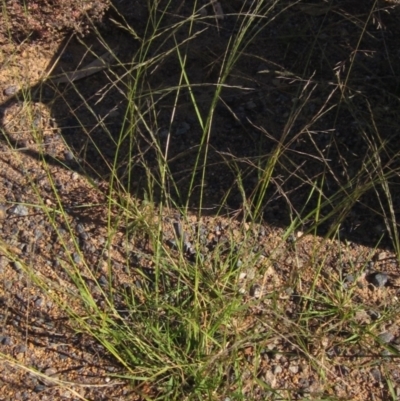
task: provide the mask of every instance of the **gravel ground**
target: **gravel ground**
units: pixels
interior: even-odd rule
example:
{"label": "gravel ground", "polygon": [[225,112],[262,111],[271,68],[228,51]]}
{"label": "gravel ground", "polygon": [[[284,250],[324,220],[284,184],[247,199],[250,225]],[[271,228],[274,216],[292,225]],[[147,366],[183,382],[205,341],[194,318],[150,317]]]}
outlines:
{"label": "gravel ground", "polygon": [[[393,147],[382,157],[388,160],[398,149],[395,140],[398,130],[398,101],[393,82],[398,82],[400,61],[389,66],[385,52],[389,50],[392,63],[400,57],[396,47],[400,33],[392,14],[374,14],[388,28],[384,31],[371,24],[367,25],[372,37],[366,38],[352,70],[357,72],[347,85],[364,93],[353,98],[358,120],[348,111],[328,113],[311,128],[321,134],[296,137],[297,130],[323,106],[340,61],[347,67],[347,56],[359,37],[359,27],[336,13],[329,16],[322,46],[327,49],[324,61],[318,52],[312,53],[309,71],[303,72],[310,37],[319,29],[326,15],[312,16],[297,10],[270,26],[246,50],[250,56],[239,62],[228,82],[239,89],[227,89],[217,110],[212,135],[203,217],[198,221],[196,191],[191,196],[192,210],[185,220],[169,209],[161,218],[164,226],[163,242],[178,258],[177,239],[183,239],[186,259],[202,258],[211,275],[216,275],[215,258],[222,248],[246,243],[248,259],[238,259],[239,280],[236,289],[243,303],[252,306],[237,331],[243,333],[254,331],[266,338],[261,345],[249,344],[241,350],[246,363],[240,370],[244,394],[251,400],[295,396],[294,400],[322,396],[358,400],[389,399],[388,380],[392,381],[395,393],[400,397],[400,368],[395,357],[400,341],[399,323],[396,318],[381,324],[380,317],[397,307],[399,292],[398,265],[387,235],[380,248],[371,248],[386,229],[382,220],[370,212],[380,207],[376,197],[369,192],[353,209],[341,232],[344,244],[297,232],[287,241],[282,241],[289,220],[287,199],[273,186],[264,213],[265,223],[256,227],[233,217],[215,216],[215,206],[234,187],[232,171],[221,166],[222,156],[245,168],[259,154],[268,154],[284,128],[305,79],[315,73],[312,83],[317,85],[288,138],[290,157],[278,167],[276,181],[287,193],[292,210],[299,210],[309,192],[309,182],[315,182],[325,164],[317,160],[334,134],[335,147],[329,150],[332,172],[327,190],[336,191],[335,177],[344,176],[342,183],[357,171],[368,153],[355,121],[366,120],[368,105],[374,112],[379,128]],[[88,266],[98,282],[106,287],[108,270],[111,264],[115,289],[143,285],[141,271],[151,279],[152,266],[148,261],[153,247],[142,238],[127,243],[123,229],[115,235],[111,248],[107,248],[106,179],[109,171],[88,139],[93,139],[108,162],[113,156],[112,138],[107,138],[88,112],[78,94],[65,87],[66,102],[50,90],[40,102],[18,102],[22,82],[37,89],[36,83],[61,43],[23,44],[15,48],[2,45],[0,79],[1,124],[7,135],[0,143],[0,237],[19,260],[13,260],[0,249],[0,352],[15,359],[0,366],[0,386],[4,400],[100,399],[141,399],[129,385],[113,378],[122,368],[93,340],[75,332],[51,295],[68,296],[60,287],[71,292],[68,300],[77,313],[82,311],[64,268],[72,259],[85,272]],[[236,26],[233,19],[228,17],[192,42],[188,51],[188,73],[193,83],[215,81],[218,69],[212,62],[219,58]],[[188,185],[187,173],[192,167],[192,155],[201,134],[187,97],[176,109],[176,119],[171,132],[171,170],[184,192]],[[316,311],[324,311],[323,297],[336,291],[346,295],[356,313],[343,327],[336,328],[340,319],[309,320],[307,328],[313,333],[312,342],[306,345],[308,356],[299,347],[301,331],[297,325],[304,307],[304,298],[316,287]],[[126,105],[119,88],[111,88],[100,102],[99,97],[110,82],[106,71],[76,84],[96,114],[104,117],[112,132],[119,132]],[[179,80],[177,61],[171,57],[147,80],[153,88],[173,86]],[[162,146],[168,140],[171,98],[159,99],[158,134]],[[73,70],[85,51],[73,40],[55,70]],[[127,62],[138,45],[107,28],[110,47],[119,44],[122,60]],[[201,113],[210,105],[210,85],[196,88]],[[24,271],[30,265],[50,287],[42,291]],[[226,211],[239,210],[241,199],[235,188],[228,198]],[[59,210],[58,201],[66,212],[66,220],[60,215],[51,220],[43,208]],[[145,138],[135,145],[146,152],[146,164],[155,167]],[[250,172],[243,181],[249,194],[255,188],[256,174]],[[103,299],[89,274],[84,278],[100,304]],[[256,365],[259,377],[271,390],[267,390],[250,379]],[[349,2],[345,11],[364,15],[358,4]],[[226,12],[237,12],[240,1],[223,5]],[[142,169],[137,166],[135,190],[141,189]],[[238,372],[226,374],[231,387],[235,387]],[[354,332],[351,319],[369,332]],[[88,184],[85,175],[97,180],[97,189]],[[194,243],[199,231],[202,245],[195,251]],[[316,373],[321,366],[328,373],[324,380]],[[93,41],[93,48],[101,55],[103,46]],[[188,4],[180,8],[181,16],[189,13]],[[69,233],[67,222],[79,247],[79,253]],[[315,266],[323,266],[316,283]],[[32,366],[38,373],[27,372],[22,366]],[[56,200],[49,175],[60,197]],[[394,200],[399,199],[394,177]],[[166,23],[179,20],[179,14],[171,17]],[[334,94],[330,100],[336,103],[341,94]],[[83,132],[79,126],[94,127]],[[50,164],[47,172],[42,157]],[[287,69],[296,76],[284,76]],[[67,241],[67,252],[60,241]],[[40,378],[40,373],[55,379]],[[351,342],[352,335],[362,337]],[[342,11],[342,1],[335,10]],[[301,35],[292,35],[295,28]]]}

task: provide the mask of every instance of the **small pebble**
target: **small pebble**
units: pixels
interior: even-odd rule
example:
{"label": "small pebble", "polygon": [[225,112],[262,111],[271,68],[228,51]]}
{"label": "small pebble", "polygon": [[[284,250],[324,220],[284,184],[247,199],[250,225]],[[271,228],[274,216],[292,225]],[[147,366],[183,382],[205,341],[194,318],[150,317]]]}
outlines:
{"label": "small pebble", "polygon": [[256,285],[251,286],[250,293],[251,296],[258,299],[259,298],[260,298],[262,294],[262,290],[260,286],[258,284],[254,284]]}
{"label": "small pebble", "polygon": [[383,332],[385,333],[381,333],[378,337],[381,342],[385,344],[389,343],[394,339],[394,335],[392,333],[388,332]]}
{"label": "small pebble", "polygon": [[106,277],[103,274],[99,279],[98,281],[101,287],[102,286],[106,286],[108,285],[108,281]]}
{"label": "small pebble", "polygon": [[27,216],[29,212],[28,213],[28,209],[26,206],[19,204],[14,206],[10,209],[11,213],[12,213],[19,216]]}
{"label": "small pebble", "polygon": [[71,179],[75,181],[79,178],[79,174],[75,172],[74,171],[71,175]]}
{"label": "small pebble", "polygon": [[381,382],[382,381],[382,377],[379,369],[375,368],[373,368],[370,373],[377,382]]}
{"label": "small pebble", "polygon": [[373,285],[378,288],[380,287],[384,287],[388,281],[388,275],[384,273],[380,273],[378,272],[372,274],[367,277],[367,281]]}
{"label": "small pebble", "polygon": [[11,85],[7,87],[3,90],[4,95],[6,96],[10,96],[14,95],[18,92],[19,88],[17,85]]}
{"label": "small pebble", "polygon": [[54,368],[47,368],[44,372],[45,375],[48,376],[54,376],[57,372],[58,371]]}
{"label": "small pebble", "polygon": [[36,393],[44,391],[46,388],[46,386],[42,385],[36,385],[34,388],[34,392],[38,392]]}
{"label": "small pebble", "polygon": [[85,228],[83,224],[79,223],[78,225],[77,223],[76,229],[79,235],[80,234],[82,233],[85,232]]}
{"label": "small pebble", "polygon": [[246,278],[247,274],[246,272],[241,272],[239,275],[239,280],[244,280]]}
{"label": "small pebble", "polygon": [[78,253],[74,253],[73,256],[73,261],[77,264],[79,264],[81,262],[81,258],[79,254]]}
{"label": "small pebble", "polygon": [[66,161],[70,161],[74,160],[74,156],[72,152],[68,150],[64,152],[64,156]]}
{"label": "small pebble", "polygon": [[273,373],[276,375],[281,373],[282,371],[282,367],[280,365],[276,365],[274,368]]}
{"label": "small pebble", "polygon": [[35,307],[39,308],[41,307],[43,303],[43,299],[39,297],[35,300]]}
{"label": "small pebble", "polygon": [[289,366],[289,371],[294,374],[297,374],[299,370],[299,366],[297,365],[293,365]]}
{"label": "small pebble", "polygon": [[0,343],[1,345],[5,345],[6,346],[11,345],[11,337],[7,336],[0,336]]}
{"label": "small pebble", "polygon": [[41,230],[37,229],[35,229],[34,232],[35,240],[39,240],[43,235],[43,232]]}

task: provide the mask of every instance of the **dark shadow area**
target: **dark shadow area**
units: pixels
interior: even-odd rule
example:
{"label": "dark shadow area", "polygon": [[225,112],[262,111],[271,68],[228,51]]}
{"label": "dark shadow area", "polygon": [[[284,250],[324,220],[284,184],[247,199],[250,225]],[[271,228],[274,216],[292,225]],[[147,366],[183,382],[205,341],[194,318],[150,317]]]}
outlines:
{"label": "dark shadow area", "polygon": [[[201,160],[192,179],[203,134],[198,116],[206,120],[222,67],[227,59],[227,47],[231,46],[244,18],[246,2],[232,2],[226,5],[224,20],[215,20],[211,5],[206,8],[209,17],[196,21],[191,29],[187,23],[177,28],[171,27],[193,14],[192,6],[172,0],[158,28],[163,33],[147,47],[145,55],[139,55],[140,43],[131,33],[106,20],[99,30],[102,40],[90,35],[83,39],[87,48],[74,38],[62,53],[53,74],[76,69],[112,49],[117,57],[109,68],[70,84],[53,85],[49,82],[14,95],[1,105],[1,120],[6,139],[14,147],[25,148],[7,120],[8,110],[28,98],[47,105],[63,140],[71,150],[61,161],[51,155],[51,146],[47,149],[49,163],[64,163],[67,167],[100,179],[108,179],[114,165],[118,165],[118,179],[133,193],[141,198],[148,189],[148,174],[161,183],[155,144],[167,155],[169,169],[175,183],[167,182],[168,190],[178,205],[187,204],[197,211],[201,192],[203,213],[215,213],[222,203],[224,212],[240,213],[244,196],[255,204],[265,182],[272,155],[278,147],[282,152],[270,178],[261,207],[263,220],[274,225],[287,227],[294,218],[301,220],[303,230],[319,223],[319,234],[327,233],[340,222],[340,238],[373,246],[383,237],[382,244],[389,247],[392,241],[386,227],[397,229],[395,220],[400,210],[399,177],[400,53],[398,49],[400,7],[387,3],[379,4],[339,1],[306,7],[301,3],[287,9],[279,4],[269,12],[270,19],[260,19],[248,32],[248,45],[237,50],[241,55],[228,77],[213,116],[208,145],[206,174],[203,181]],[[152,28],[144,4],[134,15],[126,8],[120,12],[141,38],[147,38]],[[185,63],[185,69],[191,88],[176,89],[184,81],[176,44]],[[146,72],[138,75],[139,61],[150,62]],[[37,150],[20,150],[32,157],[40,157]],[[154,183],[155,200],[159,202],[161,192]],[[191,99],[192,93],[197,102],[195,107]],[[141,108],[138,112],[130,98]]]}

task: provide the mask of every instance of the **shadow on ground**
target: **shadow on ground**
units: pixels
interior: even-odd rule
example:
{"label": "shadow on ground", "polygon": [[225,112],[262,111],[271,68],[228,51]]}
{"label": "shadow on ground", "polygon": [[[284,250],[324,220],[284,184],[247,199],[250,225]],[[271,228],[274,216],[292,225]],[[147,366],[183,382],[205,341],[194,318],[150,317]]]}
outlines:
{"label": "shadow on ground", "polygon": [[[159,29],[165,33],[152,42],[140,59],[151,63],[138,83],[139,42],[128,32],[109,22],[100,27],[101,41],[95,35],[84,38],[91,52],[75,38],[55,57],[59,62],[54,72],[71,71],[112,49],[117,55],[110,68],[70,84],[53,85],[46,83],[16,94],[1,105],[4,140],[35,158],[41,157],[37,150],[23,150],[26,144],[19,141],[17,131],[13,133],[6,118],[9,109],[25,99],[46,104],[51,109],[51,118],[71,151],[60,161],[48,151],[47,160],[101,179],[107,179],[114,165],[118,165],[118,176],[122,184],[142,198],[148,187],[148,173],[152,175],[153,183],[160,179],[155,144],[165,153],[168,148],[169,168],[176,184],[166,183],[177,204],[187,204],[196,211],[201,206],[206,214],[216,213],[222,203],[224,212],[239,213],[245,196],[256,201],[274,150],[280,146],[283,152],[273,172],[262,207],[262,216],[268,223],[286,227],[296,218],[302,221],[301,229],[306,229],[319,221],[319,233],[324,234],[339,221],[341,238],[370,245],[384,236],[382,244],[389,245],[392,241],[386,227],[397,230],[395,219],[400,209],[399,170],[400,55],[398,48],[399,27],[396,21],[400,9],[387,3],[374,7],[346,1],[306,8],[301,3],[287,9],[279,4],[268,14],[274,19],[260,20],[249,33],[250,40],[229,76],[213,117],[204,182],[200,162],[196,174],[192,175],[202,136],[199,115],[206,119],[219,73],[226,58],[225,50],[239,31],[243,2],[233,2],[225,6],[225,20],[215,20],[211,7],[206,8],[209,16],[194,23],[191,33],[187,24],[172,29],[173,24],[178,24],[194,12],[189,6],[173,0],[169,5]],[[185,68],[197,104],[194,108],[188,88],[177,93],[176,88],[182,81],[181,67],[175,43],[180,44],[179,53],[187,55]],[[143,39],[152,28],[145,24],[147,13],[143,8],[140,15],[127,20]],[[142,110],[140,115],[127,99],[133,97]],[[245,193],[241,192],[237,180],[239,171]],[[321,204],[319,216],[312,212]],[[199,204],[201,190],[203,203]]]}

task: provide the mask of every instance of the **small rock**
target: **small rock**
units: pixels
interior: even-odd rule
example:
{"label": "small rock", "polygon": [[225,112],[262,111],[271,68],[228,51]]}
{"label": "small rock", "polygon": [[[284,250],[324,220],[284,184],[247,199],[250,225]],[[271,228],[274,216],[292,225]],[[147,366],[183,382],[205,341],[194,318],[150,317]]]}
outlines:
{"label": "small rock", "polygon": [[4,95],[6,96],[10,96],[14,95],[18,92],[19,88],[17,85],[11,85],[7,87],[3,90]]}
{"label": "small rock", "polygon": [[384,260],[388,258],[388,256],[386,252],[381,252],[379,253],[374,256],[374,260],[376,261],[380,261]]}
{"label": "small rock", "polygon": [[108,285],[108,281],[106,277],[103,274],[99,279],[98,281],[101,287],[102,286],[106,286]]}
{"label": "small rock", "polygon": [[254,285],[252,285],[250,289],[250,295],[255,298],[257,299],[261,297],[262,293],[262,289],[261,289],[260,285],[256,284]]}
{"label": "small rock", "polygon": [[282,367],[280,365],[276,365],[273,370],[273,373],[276,375],[281,373],[282,371]]}
{"label": "small rock", "polygon": [[43,303],[43,299],[39,297],[35,300],[34,305],[35,303],[35,307],[39,308],[41,307]]}
{"label": "small rock", "polygon": [[41,230],[37,229],[35,229],[34,232],[35,239],[36,241],[40,239],[43,235],[43,232]]}
{"label": "small rock", "polygon": [[38,392],[36,393],[44,391],[46,388],[46,386],[44,385],[36,385],[34,388],[34,392]]}
{"label": "small rock", "polygon": [[66,161],[70,161],[74,160],[74,156],[72,152],[68,150],[64,152],[64,156]]}
{"label": "small rock", "polygon": [[1,345],[5,345],[6,346],[11,345],[11,337],[7,336],[0,336],[0,343]]}
{"label": "small rock", "polygon": [[373,368],[370,373],[377,382],[381,382],[382,380],[382,378],[380,370],[376,368]]}
{"label": "small rock", "polygon": [[299,370],[299,366],[297,365],[293,365],[289,366],[289,371],[294,374],[297,374]]}
{"label": "small rock", "polygon": [[394,335],[392,333],[388,332],[384,332],[384,333],[379,334],[378,338],[381,342],[385,344],[389,343],[394,339]]}
{"label": "small rock", "polygon": [[247,274],[246,272],[241,272],[239,275],[239,280],[244,280],[246,278]]}
{"label": "small rock", "polygon": [[378,311],[372,310],[368,310],[366,313],[369,315],[371,319],[375,321],[376,320],[378,320],[381,316],[380,312]]}
{"label": "small rock", "polygon": [[81,258],[79,254],[78,253],[74,253],[73,256],[73,261],[77,264],[79,264],[81,262]]}
{"label": "small rock", "polygon": [[82,233],[85,232],[85,228],[83,224],[79,223],[78,225],[77,223],[76,229],[79,235],[80,234]]}
{"label": "small rock", "polygon": [[58,371],[54,368],[47,368],[44,372],[45,375],[48,376],[54,376],[57,372]]}
{"label": "small rock", "polygon": [[373,273],[368,276],[367,277],[367,281],[377,288],[382,287],[384,287],[388,281],[388,275],[384,273],[376,272],[377,273]]}
{"label": "small rock", "polygon": [[12,213],[19,216],[27,216],[29,212],[28,213],[28,209],[26,206],[19,204],[20,205],[16,205],[11,208],[10,211]]}

